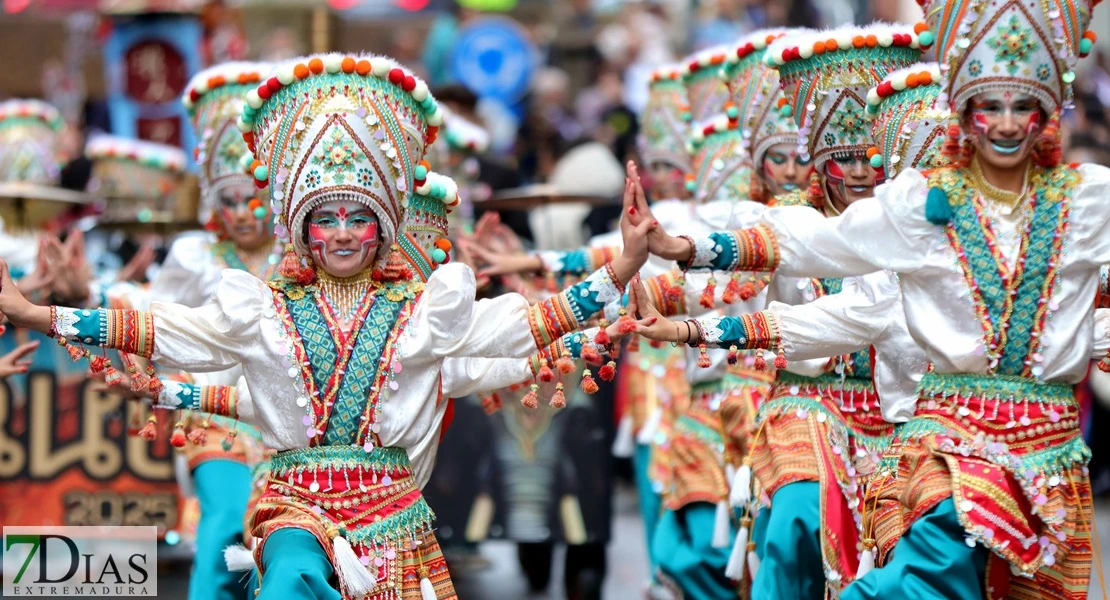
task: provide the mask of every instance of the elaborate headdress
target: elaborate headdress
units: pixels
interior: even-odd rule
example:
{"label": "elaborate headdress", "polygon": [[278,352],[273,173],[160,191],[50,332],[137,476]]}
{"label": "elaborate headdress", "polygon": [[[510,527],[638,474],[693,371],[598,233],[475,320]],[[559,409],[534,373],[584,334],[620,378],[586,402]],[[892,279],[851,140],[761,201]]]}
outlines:
{"label": "elaborate headdress", "polygon": [[686,59],[682,74],[693,122],[702,122],[722,112],[729,97],[729,91],[720,75],[720,69],[724,64],[731,49],[726,46],[718,46],[697,52]]}
{"label": "elaborate headdress", "polygon": [[452,150],[465,154],[482,154],[488,149],[490,142],[490,133],[481,126],[459,115],[444,108],[443,131],[443,137]]}
{"label": "elaborate headdress", "polygon": [[691,166],[687,147],[688,127],[692,117],[688,103],[686,89],[681,80],[681,66],[672,66],[656,70],[652,75],[649,87],[648,100],[641,118],[642,124],[641,129],[640,154],[646,164],[665,163],[685,173],[689,173]]}
{"label": "elaborate headdress", "polygon": [[729,55],[725,66],[721,72],[729,88],[742,134],[746,142],[745,148],[754,161],[759,161],[770,147],[780,143],[799,144],[798,127],[789,113],[781,110],[786,101],[782,92],[778,72],[764,63],[765,51],[773,41],[787,34],[782,30],[763,30],[754,32],[743,38]]}
{"label": "elaborate headdress", "polygon": [[[280,218],[277,235],[288,240],[301,257],[310,255],[303,237],[303,223],[314,208],[328,201],[344,200],[361,203],[377,214],[384,248],[402,244],[397,235],[408,209],[410,222],[423,210],[446,213],[447,190],[433,194],[442,206],[410,205],[414,190],[426,184],[428,165],[421,165],[427,145],[434,141],[444,116],[426,84],[390,58],[372,55],[350,56],[332,53],[294,59],[275,68],[274,74],[248,94],[239,125],[256,159],[252,171],[261,186],[269,181],[273,210]],[[397,264],[392,250],[379,258],[379,265]]]}
{"label": "elaborate headdress", "polygon": [[804,156],[811,156],[818,171],[822,171],[825,162],[834,154],[854,152],[864,153],[871,144],[871,138],[864,117],[867,91],[889,73],[916,63],[920,58],[918,37],[909,26],[875,24],[865,27],[843,27],[829,31],[800,33],[776,40],[766,51],[765,63],[778,69],[786,100],[780,110],[795,117],[802,143],[798,152]]}
{"label": "elaborate headdress", "polygon": [[695,200],[700,203],[718,200],[736,201],[749,199],[753,174],[753,164],[745,149],[736,119],[723,115],[719,115],[695,127],[690,142],[693,170],[687,177],[687,187],[694,195]]}
{"label": "elaborate headdress", "polygon": [[[256,89],[271,67],[268,63],[232,62],[208,68],[195,75],[186,88],[183,100],[197,135],[196,160],[199,166],[199,180],[201,195],[201,221],[205,223],[215,208],[219,193],[227,187],[254,183],[254,179],[246,169],[253,159],[236,125],[249,91]],[[256,208],[265,214],[265,209],[260,203]]]}
{"label": "elaborate headdress", "polygon": [[1035,97],[1049,114],[1067,105],[1072,97],[1071,83],[1075,80],[1074,66],[1077,58],[1090,52],[1095,34],[1086,32],[1095,0],[919,0],[925,10],[930,36],[935,35],[938,58],[946,79],[946,98],[954,113],[959,114],[972,96],[982,92],[997,89],[1026,92]]}
{"label": "elaborate headdress", "polygon": [[888,74],[881,83],[870,90],[867,96],[867,115],[872,118],[872,135],[875,145],[867,151],[872,167],[884,167],[887,177],[893,177],[903,168],[931,169],[948,163],[942,154],[950,113],[937,102],[942,90],[939,64],[933,63],[920,63]]}
{"label": "elaborate headdress", "polygon": [[88,187],[89,193],[106,201],[104,222],[166,222],[196,219],[195,204],[179,202],[186,165],[185,152],[174,146],[108,135],[100,135],[90,139],[86,145],[85,154],[93,163],[92,172]]}
{"label": "elaborate headdress", "polygon": [[49,104],[36,100],[9,100],[0,103],[0,181],[7,183],[25,183],[41,185],[58,185],[60,175],[60,167],[63,162],[61,140],[65,127],[65,122],[58,110]]}

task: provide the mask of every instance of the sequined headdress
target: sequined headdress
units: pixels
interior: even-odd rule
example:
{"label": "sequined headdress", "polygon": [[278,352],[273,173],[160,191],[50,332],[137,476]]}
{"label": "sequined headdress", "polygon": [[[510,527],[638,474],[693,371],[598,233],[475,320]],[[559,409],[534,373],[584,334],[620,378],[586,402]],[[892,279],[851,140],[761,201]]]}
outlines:
{"label": "sequined headdress", "polygon": [[1087,32],[1092,8],[1097,1],[1083,0],[920,0],[925,11],[930,36],[935,35],[938,57],[945,79],[947,101],[954,113],[959,114],[972,96],[982,92],[999,89],[1025,92],[1035,97],[1049,114],[1068,105],[1072,97],[1071,85],[1075,78],[1074,68],[1077,58],[1090,52],[1095,34]]}
{"label": "sequined headdress", "polygon": [[682,76],[686,91],[693,122],[700,123],[709,119],[725,110],[725,104],[729,99],[729,91],[719,72],[731,49],[726,46],[719,46],[700,51],[685,59]]}
{"label": "sequined headdress", "polygon": [[183,101],[192,121],[198,140],[195,157],[199,167],[199,180],[201,195],[201,222],[206,222],[215,208],[221,191],[229,187],[253,184],[254,178],[246,171],[252,157],[236,125],[248,92],[257,88],[263,77],[272,68],[268,63],[234,62],[208,68],[195,75],[186,88]]}
{"label": "sequined headdress", "polygon": [[648,100],[641,118],[642,123],[641,127],[640,154],[646,164],[662,163],[673,167],[685,174],[689,172],[691,167],[687,146],[689,123],[692,117],[687,99],[686,89],[681,80],[681,67],[676,65],[659,69],[652,74],[648,95]]}
{"label": "sequined headdress", "polygon": [[[790,114],[783,111],[782,106],[785,102],[780,83],[778,71],[764,64],[764,56],[769,45],[786,34],[784,30],[764,30],[754,32],[743,38],[729,55],[722,74],[730,90],[746,149],[753,160],[758,162],[770,147],[780,143],[797,144],[799,139],[797,126]],[[795,35],[801,31],[791,31]]]}
{"label": "sequined headdress", "polygon": [[[444,115],[424,82],[390,58],[373,55],[348,56],[334,53],[298,58],[276,67],[272,75],[248,94],[239,125],[256,159],[252,172],[256,179],[270,184],[272,208],[281,219],[275,233],[288,241],[302,258],[310,254],[303,238],[303,225],[313,208],[330,201],[355,201],[368,207],[378,216],[383,249],[399,244],[398,234],[415,189],[426,182],[428,167],[421,165],[427,146],[435,140]],[[392,250],[379,256],[379,266],[395,262]],[[434,212],[445,213],[446,206],[439,206]]]}
{"label": "sequined headdress", "polygon": [[[143,222],[177,220],[181,218],[196,219],[195,212],[187,217],[179,213],[178,196],[185,175],[186,161],[185,152],[174,146],[108,135],[100,135],[90,139],[86,145],[85,154],[93,163],[92,172],[88,186],[89,193],[106,201],[104,222]],[[195,211],[195,204],[190,203],[190,212]]]}
{"label": "sequined headdress", "polygon": [[7,183],[25,183],[41,185],[58,185],[60,175],[60,166],[64,161],[61,152],[61,140],[65,127],[65,123],[59,111],[49,104],[36,100],[9,100],[0,103],[0,181]]}
{"label": "sequined headdress", "polygon": [[822,171],[825,162],[836,153],[864,153],[871,145],[869,126],[864,119],[867,91],[889,73],[916,63],[921,55],[917,34],[908,26],[876,24],[866,27],[845,27],[828,31],[804,33],[785,37],[775,41],[766,51],[765,63],[778,69],[785,96],[782,111],[793,116],[803,143],[799,148],[799,154],[812,157],[818,172]]}
{"label": "sequined headdress", "polygon": [[687,186],[697,202],[702,203],[717,200],[737,201],[750,199],[753,172],[752,161],[746,152],[736,119],[723,115],[719,115],[695,127],[690,140],[693,172],[687,178]]}
{"label": "sequined headdress", "polygon": [[939,105],[938,100],[942,90],[940,70],[938,63],[920,63],[891,73],[867,93],[867,115],[872,118],[872,135],[875,146],[867,151],[872,167],[884,167],[887,177],[893,177],[903,168],[932,169],[948,163],[942,154],[949,117],[948,109]]}

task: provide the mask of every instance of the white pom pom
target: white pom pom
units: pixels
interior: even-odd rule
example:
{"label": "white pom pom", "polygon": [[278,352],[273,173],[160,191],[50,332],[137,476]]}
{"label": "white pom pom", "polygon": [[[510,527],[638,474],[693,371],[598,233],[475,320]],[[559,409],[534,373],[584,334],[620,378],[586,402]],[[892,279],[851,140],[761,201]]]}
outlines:
{"label": "white pom pom", "polygon": [[259,95],[256,88],[248,91],[246,95],[246,101],[248,105],[252,108],[257,110],[261,107],[262,103],[262,99]]}
{"label": "white pom pom", "polygon": [[226,566],[229,571],[234,572],[251,571],[255,569],[256,565],[254,561],[253,553],[242,544],[229,546],[224,549],[224,557]]}
{"label": "white pom pom", "polygon": [[633,422],[631,415],[625,414],[620,420],[614,442],[611,448],[611,452],[614,457],[623,458],[628,458],[632,457],[634,453]]}
{"label": "white pom pom", "polygon": [[422,80],[417,80],[415,88],[412,90],[411,94],[414,100],[418,102],[423,102],[428,97],[429,91],[427,84]]}
{"label": "white pom pom", "polygon": [[429,177],[428,179],[425,179],[425,183],[415,188],[415,193],[422,196],[426,196],[430,194],[432,189],[432,184]]}
{"label": "white pom pom", "polygon": [[727,115],[719,115],[714,118],[712,123],[715,131],[719,132],[727,130],[729,123]]}
{"label": "white pom pom", "polygon": [[726,565],[725,574],[729,579],[736,581],[741,581],[745,574],[745,566],[747,554],[748,528],[746,525],[741,527],[739,532],[735,539]]}
{"label": "white pom pom", "polygon": [[811,58],[813,54],[813,47],[808,45],[804,45],[799,48],[799,55],[802,59],[806,59]]}
{"label": "white pom pom", "polygon": [[194,88],[197,92],[199,94],[203,95],[209,91],[208,85],[206,80],[201,80],[203,81],[198,81]]}
{"label": "white pom pom", "polygon": [[437,596],[433,585],[428,577],[422,577],[420,581],[421,600],[437,600]]}
{"label": "white pom pom", "polygon": [[856,579],[861,578],[869,572],[874,569],[875,563],[874,548],[865,548],[861,555],[860,562],[857,572]]}
{"label": "white pom pom", "polygon": [[368,595],[373,589],[376,584],[376,578],[370,574],[366,566],[362,564],[347,540],[342,535],[336,535],[333,541],[333,549],[337,570],[337,575],[342,589],[346,591],[348,595],[358,598]]}
{"label": "white pom pom", "polygon": [[867,94],[867,103],[871,105],[877,105],[882,101],[877,91],[877,88],[871,88]]}
{"label": "white pom pom", "polygon": [[876,36],[878,44],[883,47],[890,47],[893,43],[893,37],[891,33],[887,32],[885,33],[881,33]]}
{"label": "white pom pom", "polygon": [[341,69],[342,61],[342,57],[338,55],[328,55],[323,60],[324,66],[327,73],[338,73]]}
{"label": "white pom pom", "polygon": [[276,75],[277,78],[280,83],[285,86],[290,85],[295,79],[293,66],[283,66],[278,71]]}
{"label": "white pom pom", "polygon": [[430,126],[438,127],[442,125],[443,121],[443,113],[442,109],[437,106],[436,110],[432,115],[428,116],[427,121]]}
{"label": "white pom pom", "polygon": [[904,76],[899,76],[894,78],[890,81],[892,88],[897,91],[902,91],[906,89],[906,80]]}
{"label": "white pom pom", "polygon": [[750,466],[745,462],[736,473],[732,481],[730,492],[730,504],[735,507],[740,508],[744,507],[750,503],[752,497],[751,492],[752,485],[751,480],[752,471]]}
{"label": "white pom pom", "polygon": [[853,47],[852,40],[850,35],[846,33],[841,33],[834,38],[837,42],[838,48],[842,50],[846,50]]}
{"label": "white pom pom", "polygon": [[725,548],[729,547],[730,537],[730,508],[728,502],[722,500],[716,504],[716,508],[713,534],[711,544],[712,548]]}
{"label": "white pom pom", "polygon": [[237,121],[237,127],[241,133],[247,133],[251,132],[252,128],[252,124],[246,122],[240,117]]}
{"label": "white pom pom", "polygon": [[387,60],[379,58],[372,60],[371,72],[375,77],[382,78],[387,77],[390,70],[391,70],[391,66]]}

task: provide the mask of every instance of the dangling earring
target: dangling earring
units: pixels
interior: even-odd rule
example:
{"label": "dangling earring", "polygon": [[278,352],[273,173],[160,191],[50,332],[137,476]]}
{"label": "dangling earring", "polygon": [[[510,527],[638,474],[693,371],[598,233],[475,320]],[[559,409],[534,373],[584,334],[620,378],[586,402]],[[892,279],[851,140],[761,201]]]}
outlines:
{"label": "dangling earring", "polygon": [[315,281],[316,277],[316,272],[314,264],[310,259],[303,259],[296,254],[294,245],[290,243],[285,245],[285,252],[279,267],[278,272],[283,277],[295,281],[301,285],[308,285]]}
{"label": "dangling earring", "polygon": [[952,166],[962,166],[969,156],[964,146],[961,129],[958,123],[954,121],[948,125],[946,138],[942,147],[942,154],[949,162]]}
{"label": "dangling earring", "polygon": [[807,192],[807,200],[811,206],[820,211],[824,211],[825,201],[825,194],[818,174],[815,172],[810,175],[810,183]]}

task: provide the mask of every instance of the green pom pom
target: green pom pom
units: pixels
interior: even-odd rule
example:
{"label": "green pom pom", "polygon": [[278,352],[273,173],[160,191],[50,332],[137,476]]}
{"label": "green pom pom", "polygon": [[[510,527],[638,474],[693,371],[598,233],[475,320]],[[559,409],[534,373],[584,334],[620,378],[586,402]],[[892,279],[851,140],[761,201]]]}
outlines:
{"label": "green pom pom", "polygon": [[883,166],[883,158],[880,154],[876,154],[870,157],[870,163],[873,168],[878,169]]}
{"label": "green pom pom", "polygon": [[685,186],[686,190],[690,192],[694,192],[696,190],[696,186],[695,182],[691,181],[687,181],[686,183],[685,181]]}
{"label": "green pom pom", "polygon": [[439,248],[435,248],[431,253],[432,260],[437,263],[443,263],[447,259],[447,255],[443,250]]}
{"label": "green pom pom", "polygon": [[1076,76],[1074,72],[1068,71],[1061,76],[1062,81],[1069,84],[1075,81]]}
{"label": "green pom pom", "polygon": [[446,192],[444,185],[440,183],[433,184],[433,197],[438,200],[444,199]]}
{"label": "green pom pom", "polygon": [[692,113],[688,112],[684,112],[680,114],[683,121],[688,121],[686,122],[692,121]]}
{"label": "green pom pom", "polygon": [[260,165],[255,168],[253,174],[255,179],[259,181],[265,181],[268,177],[268,168],[264,165]]}
{"label": "green pom pom", "polygon": [[418,165],[414,171],[414,175],[415,179],[420,180],[424,180],[427,176],[428,172],[426,168],[422,165]]}
{"label": "green pom pom", "polygon": [[728,108],[726,112],[727,116],[731,119],[736,119],[739,115],[739,111],[737,107],[733,106]]}
{"label": "green pom pom", "polygon": [[932,31],[926,30],[919,34],[919,45],[922,47],[930,47],[935,40],[935,35]]}
{"label": "green pom pom", "polygon": [[793,108],[788,104],[784,104],[780,109],[780,114],[784,117],[791,117],[793,114]]}
{"label": "green pom pom", "polygon": [[265,218],[267,212],[265,207],[258,207],[254,209],[253,214],[256,218],[260,220]]}
{"label": "green pom pom", "polygon": [[1080,42],[1079,48],[1081,54],[1089,54],[1093,46],[1091,39],[1083,38]]}
{"label": "green pom pom", "polygon": [[926,201],[925,210],[925,215],[928,221],[937,225],[946,225],[950,223],[953,216],[947,193],[942,189],[935,187],[929,189]]}

